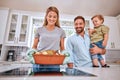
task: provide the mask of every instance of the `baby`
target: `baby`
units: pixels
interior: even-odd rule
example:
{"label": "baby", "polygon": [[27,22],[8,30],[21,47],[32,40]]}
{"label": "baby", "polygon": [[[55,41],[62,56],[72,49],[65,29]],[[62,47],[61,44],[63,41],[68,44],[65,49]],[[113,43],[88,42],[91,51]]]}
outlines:
{"label": "baby", "polygon": [[[91,19],[94,25],[94,29],[89,29],[89,33],[91,41],[90,48],[94,47],[93,44],[94,44],[100,48],[102,48],[102,49],[106,47],[107,45],[108,38],[109,28],[107,26],[103,25],[104,19],[105,18],[101,15],[96,15],[91,18]],[[97,53],[99,54],[91,55],[93,64],[93,67],[99,67],[98,62],[99,61],[102,67],[109,67],[105,62],[101,54]]]}

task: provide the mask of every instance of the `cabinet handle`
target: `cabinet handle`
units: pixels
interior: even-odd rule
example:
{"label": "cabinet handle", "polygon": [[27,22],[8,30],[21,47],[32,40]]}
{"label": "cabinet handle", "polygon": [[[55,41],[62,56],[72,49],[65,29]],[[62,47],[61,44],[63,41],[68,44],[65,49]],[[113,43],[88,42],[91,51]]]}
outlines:
{"label": "cabinet handle", "polygon": [[16,36],[14,39],[14,44],[16,40]]}
{"label": "cabinet handle", "polygon": [[17,44],[19,40],[19,39],[18,37],[17,40]]}
{"label": "cabinet handle", "polygon": [[16,39],[16,44],[17,42],[17,37]]}

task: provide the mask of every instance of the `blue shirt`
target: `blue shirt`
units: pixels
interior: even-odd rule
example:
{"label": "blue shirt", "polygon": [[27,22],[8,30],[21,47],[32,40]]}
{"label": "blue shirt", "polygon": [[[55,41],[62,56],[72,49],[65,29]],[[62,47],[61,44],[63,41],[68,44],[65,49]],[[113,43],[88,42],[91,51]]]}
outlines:
{"label": "blue shirt", "polygon": [[74,63],[75,66],[80,67],[91,67],[92,66],[92,62],[89,50],[90,46],[90,39],[88,34],[84,34],[84,38],[81,36],[77,34],[75,34],[71,36],[67,39],[66,45],[66,49],[70,54],[70,61]]}

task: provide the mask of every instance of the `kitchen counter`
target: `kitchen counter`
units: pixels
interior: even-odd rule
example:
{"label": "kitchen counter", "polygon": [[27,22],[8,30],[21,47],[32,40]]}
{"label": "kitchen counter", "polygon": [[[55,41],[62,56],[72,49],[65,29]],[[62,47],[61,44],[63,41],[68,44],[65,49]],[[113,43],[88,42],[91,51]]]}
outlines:
{"label": "kitchen counter", "polygon": [[0,65],[2,63],[6,64],[4,63],[8,64],[6,63],[10,64],[8,63],[13,64],[17,64],[21,63],[30,64],[30,62],[28,61],[23,60],[19,61],[0,61]]}
{"label": "kitchen counter", "polygon": [[[32,79],[37,80],[41,80],[39,79],[44,80],[120,80],[120,65],[116,64],[112,64],[111,63],[110,68],[87,68],[81,67],[79,68],[75,67],[75,69],[78,69],[82,71],[90,73],[95,75],[97,76],[46,76],[48,77],[44,76],[28,76],[28,75],[20,77],[18,76],[11,76],[3,77],[5,76],[0,77],[0,80],[34,80]],[[6,66],[0,66],[0,72],[2,72],[9,69],[10,71],[10,67],[12,69],[16,68],[21,67],[20,65],[14,66],[9,67],[9,65],[4,65]]]}

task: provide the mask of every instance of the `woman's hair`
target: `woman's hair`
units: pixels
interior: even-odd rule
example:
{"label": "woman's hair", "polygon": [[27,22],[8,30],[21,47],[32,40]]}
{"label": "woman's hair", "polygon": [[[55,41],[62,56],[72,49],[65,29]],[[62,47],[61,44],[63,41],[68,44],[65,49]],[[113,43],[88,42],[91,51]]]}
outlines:
{"label": "woman's hair", "polygon": [[99,14],[94,16],[90,19],[93,20],[96,16],[100,21],[101,19],[103,24],[104,20],[104,17],[101,15]]}
{"label": "woman's hair", "polygon": [[80,16],[78,16],[74,18],[74,22],[78,19],[82,19],[85,24],[85,20],[84,17]]}
{"label": "woman's hair", "polygon": [[51,11],[55,12],[57,15],[57,20],[55,24],[55,26],[60,27],[59,18],[59,12],[57,8],[53,6],[50,6],[46,11],[46,13],[44,21],[43,26],[46,26],[48,24],[47,17],[48,13]]}

